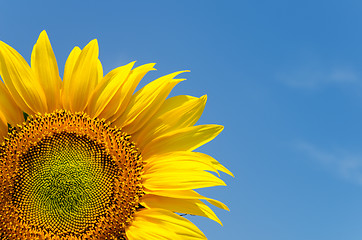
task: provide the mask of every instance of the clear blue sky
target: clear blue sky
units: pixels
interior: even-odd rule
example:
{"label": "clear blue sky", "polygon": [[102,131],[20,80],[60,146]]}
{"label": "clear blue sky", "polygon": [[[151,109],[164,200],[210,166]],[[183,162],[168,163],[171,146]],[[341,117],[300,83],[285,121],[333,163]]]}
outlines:
{"label": "clear blue sky", "polygon": [[177,86],[173,94],[208,95],[208,103],[200,123],[218,123],[225,126],[224,133],[200,150],[213,156],[234,172],[236,179],[223,175],[228,187],[206,189],[203,193],[221,200],[230,207],[231,212],[215,210],[223,222],[224,227],[201,217],[190,217],[205,233],[212,240],[224,239],[259,240],[357,240],[362,239],[362,13],[362,2],[349,0],[259,1],[188,1],[64,1],[2,1],[0,19],[0,39],[16,48],[28,61],[37,36],[43,29],[47,31],[62,71],[67,56],[75,45],[82,47],[94,38],[98,39],[100,47],[100,58],[106,71],[134,60],[139,64],[156,62],[158,71],[149,74],[144,83],[159,76],[178,70],[189,69],[191,73],[183,74],[188,80]]}

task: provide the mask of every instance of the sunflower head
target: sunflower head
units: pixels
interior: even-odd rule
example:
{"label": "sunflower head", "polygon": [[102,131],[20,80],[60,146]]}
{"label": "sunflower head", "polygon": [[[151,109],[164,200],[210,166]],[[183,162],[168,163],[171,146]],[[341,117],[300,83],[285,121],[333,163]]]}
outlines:
{"label": "sunflower head", "polygon": [[198,98],[185,95],[167,98],[173,87],[183,80],[174,77],[185,71],[173,73],[159,78],[134,93],[136,87],[145,74],[153,69],[154,64],[147,64],[134,68],[134,62],[115,69],[103,76],[102,66],[98,58],[98,45],[95,39],[82,49],[74,47],[66,62],[62,80],[59,75],[58,67],[47,34],[43,31],[34,47],[31,58],[31,67],[10,45],[0,42],[0,96],[0,237],[10,239],[204,239],[202,232],[190,222],[176,213],[190,214],[204,216],[221,223],[214,213],[202,200],[227,210],[226,206],[220,202],[200,195],[194,189],[226,184],[216,175],[220,171],[233,175],[225,167],[208,155],[193,150],[211,140],[222,131],[223,127],[218,125],[194,125],[202,114],[206,101],[206,96]]}

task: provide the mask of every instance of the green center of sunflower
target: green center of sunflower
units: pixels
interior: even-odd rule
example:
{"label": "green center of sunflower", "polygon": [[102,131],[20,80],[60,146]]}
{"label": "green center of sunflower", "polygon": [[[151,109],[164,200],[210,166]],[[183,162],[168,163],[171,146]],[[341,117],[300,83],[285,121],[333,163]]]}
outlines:
{"label": "green center of sunflower", "polygon": [[17,180],[19,180],[15,186],[15,190],[14,200],[19,208],[28,220],[40,226],[46,226],[54,232],[64,232],[68,231],[77,232],[96,222],[97,218],[104,213],[112,198],[112,186],[116,171],[110,155],[106,154],[102,146],[96,143],[85,136],[77,136],[73,133],[64,132],[55,134],[53,136],[44,138],[39,144],[29,149],[27,153],[23,155],[20,164],[21,171],[18,172]]}
{"label": "green center of sunflower", "polygon": [[40,238],[48,236],[61,239],[90,237],[99,239],[114,238],[120,239],[124,238],[124,229],[132,221],[132,217],[139,205],[139,198],[144,194],[142,189],[141,180],[143,165],[140,154],[134,144],[129,141],[129,137],[119,129],[110,127],[104,121],[93,119],[82,113],[73,114],[62,110],[50,114],[38,115],[29,119],[22,125],[12,129],[8,137],[0,148],[0,182],[3,186],[0,190],[0,230],[5,232],[3,236],[12,236]]}

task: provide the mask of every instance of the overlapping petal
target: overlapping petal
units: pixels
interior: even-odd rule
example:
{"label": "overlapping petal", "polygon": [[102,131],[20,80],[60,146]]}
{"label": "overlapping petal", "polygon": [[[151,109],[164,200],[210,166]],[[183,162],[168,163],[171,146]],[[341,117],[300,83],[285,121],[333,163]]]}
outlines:
{"label": "overlapping petal", "polygon": [[17,105],[3,83],[1,81],[0,84],[0,103],[1,103],[0,107],[0,111],[4,116],[5,117],[7,122],[14,126],[24,121],[23,114],[21,110]]}
{"label": "overlapping petal", "polygon": [[146,190],[186,190],[216,186],[224,186],[226,185],[222,180],[210,173],[206,172],[199,171],[177,172],[170,171],[168,172],[156,173],[148,174],[144,174],[143,179],[143,185]]}
{"label": "overlapping petal", "polygon": [[97,86],[92,95],[89,102],[89,106],[88,106],[90,115],[95,117],[104,118],[110,121],[115,119],[121,115],[128,105],[128,103],[137,85],[144,75],[148,72],[153,69],[154,64],[147,64],[136,68],[132,70],[134,62],[126,65],[118,68],[114,70],[107,74]]}
{"label": "overlapping petal", "polygon": [[1,112],[0,113],[0,141],[4,141],[3,140],[6,135],[8,131],[8,127],[7,122],[5,115]]}
{"label": "overlapping petal", "polygon": [[223,209],[229,211],[229,209],[226,205],[221,202],[217,200],[206,197],[200,194],[193,190],[153,190],[149,191],[145,192],[147,193],[160,196],[176,198],[185,199],[200,199],[208,201],[211,204],[221,209]]}
{"label": "overlapping petal", "polygon": [[207,171],[211,171],[217,173],[217,169],[206,156],[208,155],[200,155],[199,153],[186,151],[174,151],[169,153],[161,154],[154,155],[146,160],[145,169],[144,167],[145,174],[158,173],[171,171],[184,171],[186,172],[192,170]]}
{"label": "overlapping petal", "polygon": [[36,81],[33,73],[30,67],[20,54],[8,45],[0,41],[0,74],[7,88],[11,94],[17,104],[21,109],[30,114],[33,114],[38,112],[43,113],[47,111],[47,107],[46,98],[43,89],[38,81]]}
{"label": "overlapping petal", "polygon": [[183,240],[187,240],[206,239],[203,233],[194,225],[186,219],[176,214],[166,210],[162,209],[154,208],[156,209],[144,209],[135,213],[134,220],[130,226],[126,231],[126,233],[128,240],[157,240],[161,239],[174,240],[182,239]]}
{"label": "overlapping petal", "polygon": [[221,221],[216,215],[206,204],[201,201],[197,199],[182,199],[178,198],[166,197],[149,194],[142,198],[142,204],[149,208],[161,208],[175,212],[196,215],[206,217],[215,221],[222,225]]}
{"label": "overlapping petal", "polygon": [[181,71],[175,73],[164,76],[148,84],[133,95],[125,112],[114,122],[115,126],[122,128],[126,132],[130,134],[134,133],[144,126],[145,123],[155,114],[171,91],[174,86],[185,79],[174,79],[174,77],[181,73],[186,71]]}
{"label": "overlapping petal", "polygon": [[219,125],[200,125],[198,126],[193,126],[175,130],[154,139],[148,143],[146,145],[143,150],[143,157],[146,159],[151,156],[157,154],[161,154],[174,151],[191,151],[199,147],[215,138],[223,129],[223,126]]}
{"label": "overlapping petal", "polygon": [[180,95],[167,99],[162,105],[155,115],[147,122],[142,129],[132,135],[134,141],[138,143],[138,147],[142,149],[147,142],[173,130],[182,128],[192,126],[196,123],[202,114],[207,99],[206,95],[199,98],[194,97],[185,95]]}
{"label": "overlapping petal", "polygon": [[[70,86],[71,84],[71,80],[75,65],[79,57],[82,50],[78,47],[74,47],[72,51],[70,53],[65,64],[63,80],[63,86],[65,85]],[[65,98],[67,96],[63,94],[62,97]],[[64,102],[66,102],[64,98],[63,101]]]}
{"label": "overlapping petal", "polygon": [[79,111],[84,111],[88,103],[89,98],[93,91],[98,81],[98,74],[99,70],[98,61],[98,56],[99,52],[97,40],[92,40],[80,53],[77,47],[74,49],[68,58],[65,68],[62,97],[64,107],[69,110],[74,112]]}

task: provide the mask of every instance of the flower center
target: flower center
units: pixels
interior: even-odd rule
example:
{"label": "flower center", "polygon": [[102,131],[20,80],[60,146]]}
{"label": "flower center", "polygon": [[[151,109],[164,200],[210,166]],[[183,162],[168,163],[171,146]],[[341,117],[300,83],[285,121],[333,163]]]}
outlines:
{"label": "flower center", "polygon": [[85,136],[77,136],[73,133],[61,132],[45,138],[35,146],[29,149],[27,153],[23,155],[20,164],[21,171],[19,171],[17,177],[18,181],[15,187],[14,201],[18,207],[29,221],[36,225],[42,226],[46,225],[54,232],[65,232],[67,231],[78,232],[93,224],[100,215],[104,214],[112,199],[112,186],[116,171],[114,164],[110,155],[105,153],[101,145],[96,143]]}
{"label": "flower center", "polygon": [[0,229],[5,229],[5,236],[38,237],[50,236],[67,239],[71,236],[80,239],[84,237],[115,238],[124,238],[124,228],[132,221],[132,217],[139,205],[139,198],[144,194],[142,189],[141,180],[143,165],[140,154],[134,144],[129,141],[129,137],[119,129],[110,127],[103,121],[91,118],[83,113],[72,113],[62,110],[48,114],[33,116],[21,125],[12,129],[0,148],[0,165],[1,175],[0,182],[3,187],[0,190]]}

